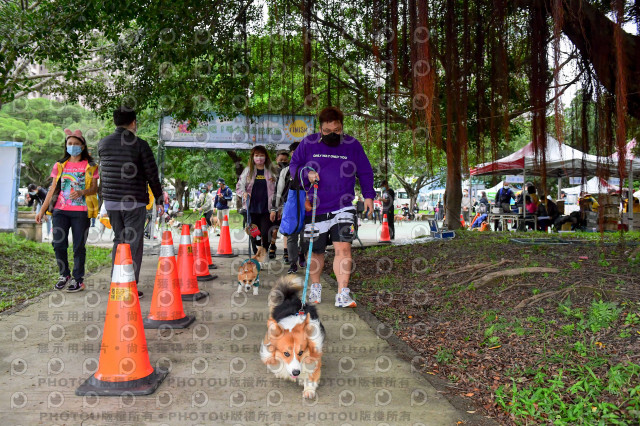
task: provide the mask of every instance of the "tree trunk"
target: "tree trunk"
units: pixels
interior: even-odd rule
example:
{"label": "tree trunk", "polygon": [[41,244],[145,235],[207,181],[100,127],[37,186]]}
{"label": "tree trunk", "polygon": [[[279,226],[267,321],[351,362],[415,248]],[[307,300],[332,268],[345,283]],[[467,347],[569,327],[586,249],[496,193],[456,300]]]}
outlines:
{"label": "tree trunk", "polygon": [[[226,150],[226,154],[233,160],[237,181],[239,179],[245,167],[245,165],[242,160],[235,151]],[[236,197],[236,208],[238,211],[242,209],[242,200],[240,197]]]}
{"label": "tree trunk", "polygon": [[461,227],[460,217],[461,211],[461,207],[462,191],[461,186],[462,182],[461,169],[461,149],[456,140],[447,140],[447,178],[444,196],[445,210],[446,219],[445,223],[449,229],[457,229]]}
{"label": "tree trunk", "polygon": [[225,151],[230,158],[231,158],[234,163],[234,167],[236,175],[236,178],[239,179],[245,167],[245,164],[235,151],[234,151],[229,150]]}
{"label": "tree trunk", "polygon": [[183,202],[183,197],[185,193],[185,189],[187,182],[176,178],[173,184],[176,192],[176,197],[178,201],[180,210],[184,210],[183,207],[184,203]]}

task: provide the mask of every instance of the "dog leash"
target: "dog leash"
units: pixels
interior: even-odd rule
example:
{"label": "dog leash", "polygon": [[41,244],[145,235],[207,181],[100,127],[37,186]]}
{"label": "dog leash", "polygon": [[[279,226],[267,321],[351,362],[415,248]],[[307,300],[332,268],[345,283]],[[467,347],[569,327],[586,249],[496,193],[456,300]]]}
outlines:
{"label": "dog leash", "polygon": [[[310,270],[312,251],[315,228],[315,222],[317,202],[317,193],[318,185],[317,180],[313,184],[313,196],[312,211],[311,230],[308,254],[307,257],[307,262],[301,302],[302,304],[300,309],[297,315],[304,315],[304,307],[306,303],[306,299],[309,276]],[[302,172],[304,169],[308,169],[317,173],[312,167],[306,166],[300,169],[299,176],[301,184],[306,194],[302,177]],[[304,234],[304,226],[302,231]]]}

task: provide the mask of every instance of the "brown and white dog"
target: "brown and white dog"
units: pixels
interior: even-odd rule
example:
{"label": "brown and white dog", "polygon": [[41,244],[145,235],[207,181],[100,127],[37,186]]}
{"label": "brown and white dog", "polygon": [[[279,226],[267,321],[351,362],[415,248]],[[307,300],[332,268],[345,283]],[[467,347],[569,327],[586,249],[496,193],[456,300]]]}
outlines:
{"label": "brown and white dog", "polygon": [[210,220],[211,220],[211,223],[212,233],[217,233],[219,234],[221,230],[221,226],[217,216],[212,216]]}
{"label": "brown and white dog", "polygon": [[[280,279],[269,294],[270,317],[267,324],[267,331],[261,345],[260,354],[262,362],[278,377],[291,380],[303,386],[303,397],[310,399],[315,397],[321,374],[322,352],[325,335],[325,330],[320,321],[315,307],[307,304],[303,307],[297,292],[301,289],[301,278],[289,275]],[[302,307],[302,313],[299,312]]]}
{"label": "brown and white dog", "polygon": [[261,266],[266,259],[267,253],[264,247],[259,246],[256,254],[251,259],[247,259],[240,267],[238,273],[238,284],[237,293],[242,293],[242,291],[248,292],[253,286],[253,295],[258,295],[259,281],[259,275]]}

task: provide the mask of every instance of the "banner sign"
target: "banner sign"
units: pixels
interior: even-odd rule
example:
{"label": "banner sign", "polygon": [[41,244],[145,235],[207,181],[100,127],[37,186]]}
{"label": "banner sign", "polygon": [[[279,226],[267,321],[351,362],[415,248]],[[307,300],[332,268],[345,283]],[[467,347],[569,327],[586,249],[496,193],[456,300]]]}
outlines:
{"label": "banner sign", "polygon": [[509,183],[514,183],[523,184],[524,182],[524,176],[520,175],[508,175],[506,176],[505,177],[505,181]]}
{"label": "banner sign", "polygon": [[582,177],[570,177],[569,180],[570,185],[578,185],[582,184]]}
{"label": "banner sign", "polygon": [[262,145],[275,149],[288,149],[290,144],[294,142],[299,142],[306,136],[314,132],[315,116],[299,116],[263,115],[255,117],[249,117],[240,115],[230,120],[211,114],[209,120],[200,122],[192,129],[188,129],[190,122],[180,122],[167,115],[162,119],[159,131],[159,138],[166,147],[239,149],[250,149],[257,145]]}
{"label": "banner sign", "polygon": [[620,186],[620,178],[609,178],[608,181],[609,185]]}
{"label": "banner sign", "polygon": [[14,231],[17,223],[17,206],[18,188],[20,180],[20,171],[22,144],[21,142],[4,142],[0,141],[0,231]]}

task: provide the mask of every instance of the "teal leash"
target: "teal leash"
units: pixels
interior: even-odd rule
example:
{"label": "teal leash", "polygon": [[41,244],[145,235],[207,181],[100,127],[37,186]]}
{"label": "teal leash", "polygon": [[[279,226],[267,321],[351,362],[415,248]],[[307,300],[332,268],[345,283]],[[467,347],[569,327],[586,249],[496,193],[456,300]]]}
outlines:
{"label": "teal leash", "polygon": [[[298,315],[304,315],[304,307],[306,303],[307,290],[309,278],[311,261],[313,242],[315,230],[315,222],[317,202],[317,193],[318,185],[316,180],[313,185],[313,198],[312,211],[311,230],[308,254],[306,260],[307,264],[306,267],[305,278],[303,288],[302,300],[301,301],[302,305]],[[306,166],[300,170],[300,180],[302,184],[302,179],[301,174],[305,167],[315,172],[313,168]],[[304,226],[302,231],[304,234]],[[303,187],[304,190],[304,184]]]}

